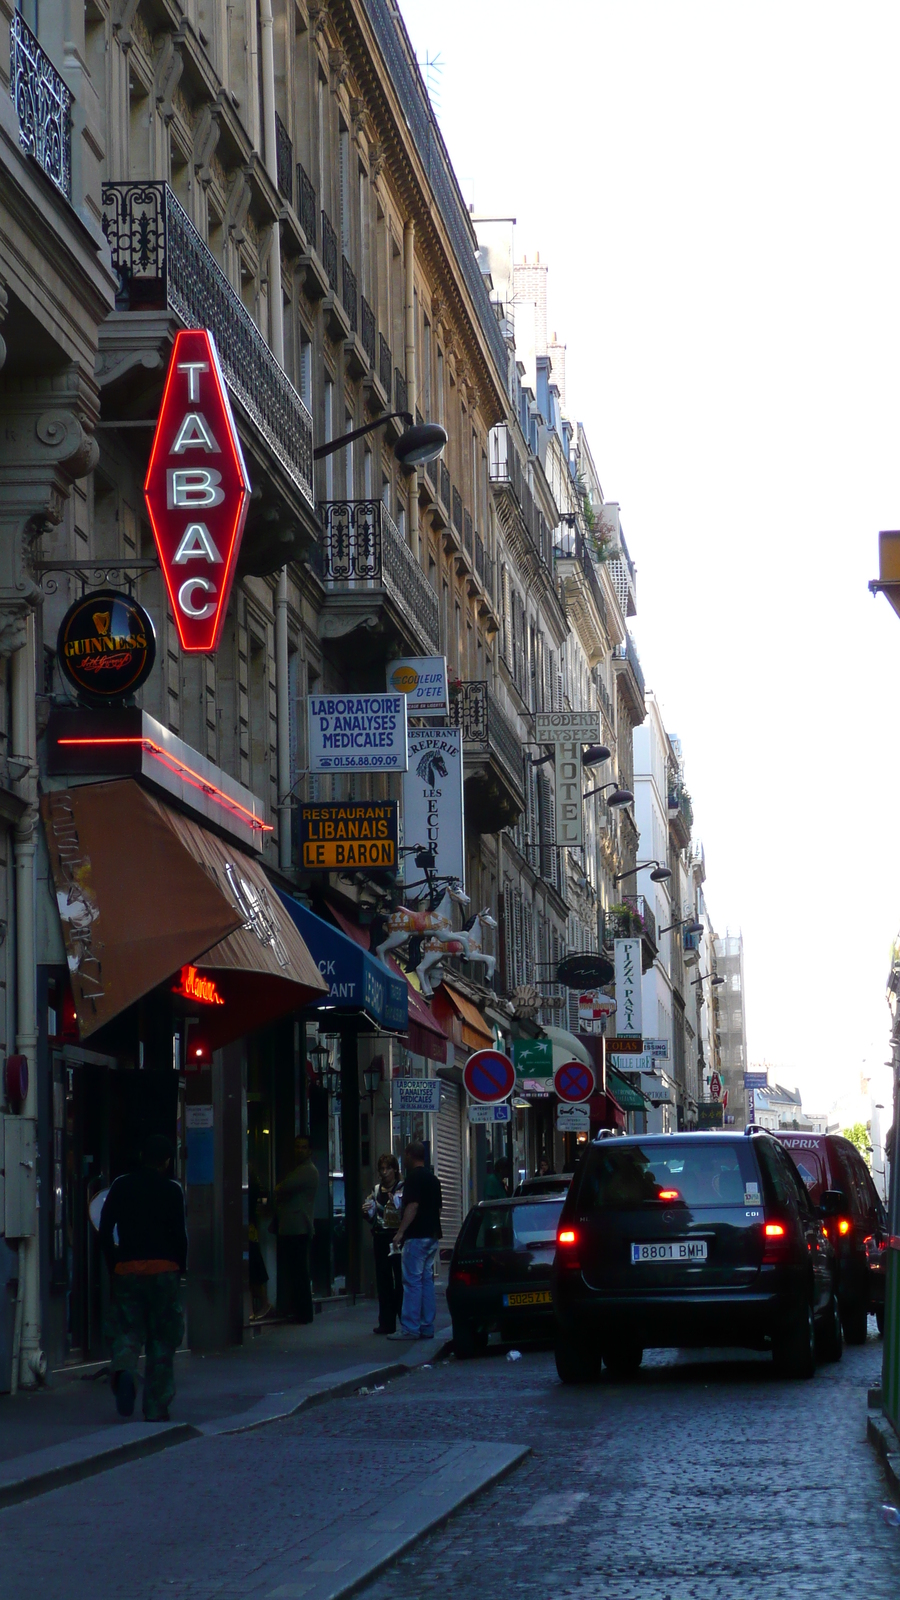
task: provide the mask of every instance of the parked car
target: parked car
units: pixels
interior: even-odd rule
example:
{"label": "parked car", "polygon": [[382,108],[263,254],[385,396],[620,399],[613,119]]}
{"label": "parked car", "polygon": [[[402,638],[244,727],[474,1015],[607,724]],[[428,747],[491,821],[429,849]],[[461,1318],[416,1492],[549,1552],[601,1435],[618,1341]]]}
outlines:
{"label": "parked car", "polygon": [[842,1334],[835,1280],[835,1255],[822,1221],[784,1148],[769,1134],[696,1132],[596,1140],[588,1149],[561,1211],[552,1281],[557,1328],[555,1361],[562,1382],[580,1382],[600,1375],[601,1363],[621,1377],[638,1370],[645,1348],[727,1346],[770,1349],[783,1375],[808,1379],[815,1371],[817,1351],[825,1361],[840,1359]]}
{"label": "parked car", "polygon": [[863,1156],[849,1140],[841,1136],[782,1132],[775,1135],[793,1160],[814,1204],[824,1211],[826,1229],[836,1252],[839,1296],[844,1337],[849,1344],[862,1344],[866,1340],[868,1314],[874,1313],[880,1333],[884,1331],[885,1282],[889,1232],[886,1214]]}
{"label": "parked car", "polygon": [[563,1173],[558,1175],[548,1174],[534,1176],[523,1179],[514,1191],[515,1197],[538,1194],[547,1195],[559,1194],[563,1195],[567,1192],[572,1180],[573,1173]]}
{"label": "parked car", "polygon": [[537,1195],[480,1203],[469,1212],[459,1233],[451,1259],[446,1297],[452,1320],[454,1351],[463,1360],[486,1348],[491,1330],[498,1327],[503,1339],[520,1343],[531,1339],[553,1337],[553,1312],[550,1277],[563,1198]]}

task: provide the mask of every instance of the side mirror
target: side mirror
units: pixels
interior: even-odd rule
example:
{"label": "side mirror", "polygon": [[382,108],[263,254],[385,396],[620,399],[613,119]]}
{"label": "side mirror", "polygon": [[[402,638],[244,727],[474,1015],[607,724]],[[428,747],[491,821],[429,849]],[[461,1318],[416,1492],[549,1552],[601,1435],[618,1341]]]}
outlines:
{"label": "side mirror", "polygon": [[819,1210],[823,1217],[832,1217],[837,1215],[846,1208],[845,1198],[841,1190],[827,1190],[822,1193]]}

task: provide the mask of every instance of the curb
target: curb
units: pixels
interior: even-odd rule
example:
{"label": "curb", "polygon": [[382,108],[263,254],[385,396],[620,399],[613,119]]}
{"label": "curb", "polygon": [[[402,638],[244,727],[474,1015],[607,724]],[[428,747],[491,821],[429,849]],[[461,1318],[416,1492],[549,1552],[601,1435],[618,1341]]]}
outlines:
{"label": "curb", "polygon": [[866,1431],[868,1440],[874,1447],[880,1459],[890,1488],[895,1496],[900,1500],[900,1440],[889,1422],[880,1412],[870,1410],[867,1415]]}
{"label": "curb", "polygon": [[390,1506],[388,1520],[383,1507],[369,1519],[356,1517],[346,1531],[335,1535],[319,1549],[308,1552],[296,1582],[287,1581],[261,1595],[262,1600],[340,1600],[357,1592],[419,1541],[448,1521],[456,1512],[519,1466],[531,1452],[531,1446],[474,1443],[448,1449],[443,1466],[431,1477],[426,1478],[419,1489],[398,1497]]}
{"label": "curb", "polygon": [[[204,1423],[129,1423],[86,1435],[0,1463],[0,1509],[103,1472],[111,1468],[197,1438],[236,1434],[289,1418],[310,1407],[353,1394],[360,1387],[404,1377],[426,1365],[423,1361],[410,1364],[398,1361],[377,1366],[363,1365],[320,1376],[284,1394],[265,1397],[243,1412]],[[430,1355],[432,1364],[452,1351],[452,1340],[443,1339]]]}

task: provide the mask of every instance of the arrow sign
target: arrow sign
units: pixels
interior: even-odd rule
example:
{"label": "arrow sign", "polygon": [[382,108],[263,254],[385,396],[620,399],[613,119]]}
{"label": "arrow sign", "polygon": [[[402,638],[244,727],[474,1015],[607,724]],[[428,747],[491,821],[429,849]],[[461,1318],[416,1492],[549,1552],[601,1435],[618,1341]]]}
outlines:
{"label": "arrow sign", "polygon": [[588,1100],[595,1092],[595,1078],[592,1068],[579,1061],[571,1060],[558,1067],[554,1073],[554,1088],[559,1099],[569,1104],[577,1104]]}
{"label": "arrow sign", "polygon": [[463,1070],[463,1081],[468,1094],[471,1099],[483,1104],[494,1104],[507,1099],[515,1084],[515,1069],[510,1058],[496,1049],[483,1049],[470,1056]]}
{"label": "arrow sign", "polygon": [[182,651],[210,653],[218,648],[249,502],[250,485],[213,336],[209,331],[194,329],[176,334],[144,488],[147,509]]}

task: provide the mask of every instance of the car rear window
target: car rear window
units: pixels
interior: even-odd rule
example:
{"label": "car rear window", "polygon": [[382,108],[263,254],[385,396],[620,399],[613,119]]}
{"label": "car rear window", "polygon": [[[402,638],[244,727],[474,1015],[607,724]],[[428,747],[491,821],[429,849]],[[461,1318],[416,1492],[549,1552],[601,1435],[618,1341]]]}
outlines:
{"label": "car rear window", "polygon": [[488,1207],[479,1212],[472,1248],[476,1250],[523,1248],[530,1244],[555,1242],[557,1226],[563,1203],[563,1196],[556,1200],[519,1206]]}
{"label": "car rear window", "polygon": [[816,1149],[799,1148],[785,1144],[784,1147],[795,1166],[808,1192],[811,1202],[815,1205],[820,1204],[821,1196],[827,1186],[824,1164],[820,1151]]}
{"label": "car rear window", "polygon": [[748,1205],[748,1196],[759,1192],[759,1177],[753,1153],[747,1144],[717,1144],[692,1139],[666,1141],[665,1145],[627,1145],[609,1140],[593,1152],[584,1173],[578,1197],[578,1209],[632,1209],[648,1204],[683,1203],[693,1208]]}

